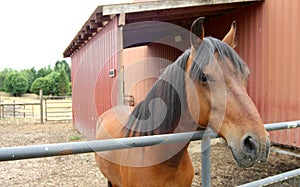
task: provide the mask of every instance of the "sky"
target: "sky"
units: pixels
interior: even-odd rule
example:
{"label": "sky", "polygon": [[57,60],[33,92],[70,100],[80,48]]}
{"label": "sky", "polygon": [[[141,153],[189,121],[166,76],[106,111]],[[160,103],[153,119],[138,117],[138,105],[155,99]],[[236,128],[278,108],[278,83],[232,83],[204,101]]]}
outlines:
{"label": "sky", "polygon": [[[0,70],[6,68],[10,68],[18,70],[27,69],[34,67],[38,70],[51,64],[52,68],[57,60],[64,60],[63,55],[62,54],[80,29],[97,7],[102,4],[129,2],[133,0],[4,0],[0,2],[0,37]],[[71,62],[70,58],[65,59],[69,64]]]}

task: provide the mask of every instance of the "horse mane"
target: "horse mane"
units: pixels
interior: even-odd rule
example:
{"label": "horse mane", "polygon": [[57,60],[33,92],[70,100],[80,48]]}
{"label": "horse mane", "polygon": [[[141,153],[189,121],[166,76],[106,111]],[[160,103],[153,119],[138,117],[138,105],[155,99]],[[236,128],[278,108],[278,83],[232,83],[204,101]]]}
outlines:
{"label": "horse mane", "polygon": [[[128,120],[123,129],[127,137],[138,136],[145,136],[150,135],[172,133],[180,123],[180,119],[184,118],[186,123],[182,125],[194,125],[191,119],[187,106],[185,84],[185,77],[186,63],[190,55],[190,50],[186,50],[176,61],[168,66],[154,85],[144,100],[137,105],[129,116]],[[191,68],[190,77],[195,80],[201,76],[203,68],[215,58],[215,52],[217,52],[219,60],[222,60],[226,64],[226,57],[233,62],[240,73],[245,74],[246,65],[235,51],[227,44],[215,38],[210,37],[206,37],[197,50]]]}
{"label": "horse mane", "polygon": [[190,50],[187,50],[173,63],[167,66],[166,68],[149,92],[144,100],[139,103],[134,109],[130,115],[128,121],[123,128],[126,130],[126,136],[144,136],[158,134],[164,134],[173,132],[177,126],[182,113],[186,108],[185,81],[185,75],[186,63],[190,54]]}
{"label": "horse mane", "polygon": [[207,64],[211,62],[215,57],[215,52],[217,52],[219,60],[220,60],[224,63],[226,63],[226,57],[234,64],[237,70],[237,73],[241,73],[241,75],[245,75],[246,69],[247,66],[235,51],[234,49],[227,44],[223,42],[218,39],[211,37],[205,37],[202,43],[197,50],[196,54],[194,58],[194,63],[192,63],[191,71],[190,72],[190,76],[194,81],[203,75],[202,71]]}

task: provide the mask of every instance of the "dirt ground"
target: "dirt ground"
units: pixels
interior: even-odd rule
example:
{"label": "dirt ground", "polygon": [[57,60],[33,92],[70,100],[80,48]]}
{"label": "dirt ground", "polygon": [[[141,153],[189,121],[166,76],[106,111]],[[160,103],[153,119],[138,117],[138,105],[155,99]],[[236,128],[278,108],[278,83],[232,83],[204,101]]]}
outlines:
{"label": "dirt ground", "polygon": [[[106,180],[98,170],[94,160],[93,153],[88,154],[32,159],[4,162],[0,162],[0,176],[1,186],[79,186],[98,187],[106,186]],[[294,169],[300,168],[300,158],[281,154],[271,151],[271,153],[268,164],[261,165],[246,169],[239,168],[235,163],[229,150],[225,144],[216,143],[211,149],[211,154],[212,186],[234,186]],[[38,121],[10,120],[0,120],[0,147],[55,143],[75,141],[83,141],[84,139],[73,127],[71,123],[48,123],[41,125]],[[200,144],[198,140],[190,145],[190,154],[192,158],[195,170],[195,175],[192,187],[201,186],[201,165]],[[299,154],[299,151],[293,151]]]}

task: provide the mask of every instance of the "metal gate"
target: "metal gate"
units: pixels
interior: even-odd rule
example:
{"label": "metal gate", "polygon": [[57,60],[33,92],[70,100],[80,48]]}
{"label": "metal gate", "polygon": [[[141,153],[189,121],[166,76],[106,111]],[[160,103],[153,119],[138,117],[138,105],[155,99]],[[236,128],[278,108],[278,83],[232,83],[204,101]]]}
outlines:
{"label": "metal gate", "polygon": [[[151,136],[123,138],[77,142],[55,144],[35,145],[30,146],[8,147],[0,148],[0,161],[4,161],[34,158],[54,156],[59,156],[92,152],[106,151],[110,150],[125,149],[137,147],[151,146],[161,144],[167,144],[197,140],[202,140],[201,148],[202,166],[202,186],[208,187],[211,186],[210,179],[210,137],[214,138],[218,136],[210,130],[205,131],[189,132],[183,133],[167,134]],[[281,174],[283,177],[276,176],[266,180],[267,184],[272,183],[277,183],[281,184],[282,178],[286,182],[289,180],[293,180],[293,184],[299,184],[300,169],[299,169],[292,172]],[[292,122],[288,122],[265,124],[266,131],[270,131],[300,127],[300,121],[294,121]],[[256,183],[253,185],[248,186],[262,186],[265,184]],[[294,177],[295,179],[289,179]]]}
{"label": "metal gate", "polygon": [[72,120],[72,101],[71,97],[67,96],[53,96],[51,97],[44,97],[45,103],[45,118],[46,122],[49,121],[61,121]]}

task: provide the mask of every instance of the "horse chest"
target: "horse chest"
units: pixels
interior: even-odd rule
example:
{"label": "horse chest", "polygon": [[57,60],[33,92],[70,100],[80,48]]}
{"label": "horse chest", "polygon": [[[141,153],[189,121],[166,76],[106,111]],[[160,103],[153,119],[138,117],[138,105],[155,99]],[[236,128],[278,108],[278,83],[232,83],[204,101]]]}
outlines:
{"label": "horse chest", "polygon": [[145,167],[121,167],[122,187],[133,187],[137,186],[152,187],[170,186],[175,187],[190,187],[191,185],[194,173],[192,165],[189,157],[186,152],[181,156],[180,160],[176,158],[171,159],[162,163],[156,165]]}

